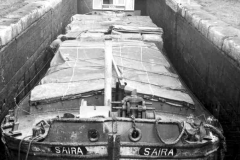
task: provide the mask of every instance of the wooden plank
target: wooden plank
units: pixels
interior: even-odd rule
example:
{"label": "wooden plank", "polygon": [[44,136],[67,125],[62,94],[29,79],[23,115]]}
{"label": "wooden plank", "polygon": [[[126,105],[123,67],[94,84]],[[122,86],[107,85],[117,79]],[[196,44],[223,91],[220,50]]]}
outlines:
{"label": "wooden plank", "polygon": [[105,106],[109,106],[111,105],[112,95],[111,96],[112,92],[112,42],[110,40],[106,40],[105,43],[105,79],[104,86],[105,84],[104,95],[104,104]]}

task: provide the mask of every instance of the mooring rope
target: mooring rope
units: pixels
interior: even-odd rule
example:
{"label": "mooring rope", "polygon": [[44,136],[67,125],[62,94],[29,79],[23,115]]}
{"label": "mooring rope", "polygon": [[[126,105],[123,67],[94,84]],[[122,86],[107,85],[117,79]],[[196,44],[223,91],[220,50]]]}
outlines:
{"label": "mooring rope", "polygon": [[35,137],[29,142],[28,149],[27,151],[25,160],[29,159],[28,158],[28,155],[30,151],[30,149],[32,142],[36,139],[40,137],[38,136],[36,137]]}
{"label": "mooring rope", "polygon": [[177,139],[172,142],[168,142],[163,140],[161,137],[157,127],[159,120],[160,119],[156,119],[155,128],[155,129],[157,133],[157,135],[160,141],[165,144],[168,145],[174,145],[178,143],[182,137],[185,131],[185,122],[183,122],[183,126],[182,130],[180,134],[177,138]]}
{"label": "mooring rope", "polygon": [[22,159],[19,157],[21,157],[20,153],[21,147],[22,142],[27,138],[31,137],[31,135],[29,136],[27,136],[22,139],[21,140],[19,144],[18,151],[18,160]]}

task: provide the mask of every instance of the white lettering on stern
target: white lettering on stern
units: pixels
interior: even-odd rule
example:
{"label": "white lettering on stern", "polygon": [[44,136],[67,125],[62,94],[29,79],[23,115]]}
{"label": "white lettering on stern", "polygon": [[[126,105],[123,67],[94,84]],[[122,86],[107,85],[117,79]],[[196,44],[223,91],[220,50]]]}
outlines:
{"label": "white lettering on stern", "polygon": [[55,147],[56,153],[60,154],[61,152],[60,147]]}
{"label": "white lettering on stern", "polygon": [[80,147],[78,147],[77,154],[79,154],[83,155],[83,153]]}
{"label": "white lettering on stern", "polygon": [[174,152],[172,148],[168,153],[168,156],[174,156]]}
{"label": "white lettering on stern", "polygon": [[71,147],[72,154],[77,154],[76,149],[75,147]]}
{"label": "white lettering on stern", "polygon": [[152,156],[157,156],[157,149],[155,147],[151,155]]}
{"label": "white lettering on stern", "polygon": [[55,147],[55,153],[60,154],[69,154],[80,155],[84,155],[83,151],[82,151],[81,147]]}
{"label": "white lettering on stern", "polygon": [[147,155],[148,157],[150,149],[151,148],[145,148],[144,153],[144,155]]}
{"label": "white lettering on stern", "polygon": [[177,149],[169,148],[160,148],[156,147],[158,148],[146,147],[146,148],[144,147],[140,149],[139,153],[140,155],[149,156],[154,156],[152,157],[161,156],[175,156],[177,151],[175,150]]}

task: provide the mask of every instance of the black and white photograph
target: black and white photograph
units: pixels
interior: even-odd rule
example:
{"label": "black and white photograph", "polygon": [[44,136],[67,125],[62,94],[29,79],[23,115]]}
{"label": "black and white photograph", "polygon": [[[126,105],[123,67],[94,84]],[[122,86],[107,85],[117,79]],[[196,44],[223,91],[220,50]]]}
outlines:
{"label": "black and white photograph", "polygon": [[0,160],[240,160],[240,0],[0,0]]}

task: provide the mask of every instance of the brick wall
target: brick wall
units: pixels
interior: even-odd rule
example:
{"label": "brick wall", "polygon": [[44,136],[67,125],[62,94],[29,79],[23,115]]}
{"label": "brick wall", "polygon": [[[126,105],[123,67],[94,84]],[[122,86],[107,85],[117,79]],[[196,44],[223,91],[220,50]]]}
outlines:
{"label": "brick wall", "polygon": [[[39,79],[46,71],[48,65],[53,55],[45,51],[46,48],[56,37],[58,35],[64,31],[65,27],[70,21],[71,16],[77,13],[77,0],[40,0],[38,1],[29,1],[29,3],[22,8],[12,12],[0,19],[0,91],[0,120],[2,120],[8,109],[14,106],[14,98],[20,99],[27,94],[30,89],[37,83]],[[5,101],[6,105],[3,105]]]}
{"label": "brick wall", "polygon": [[240,32],[227,24],[216,19],[216,18],[201,10],[197,4],[192,4],[192,6],[182,4],[180,5],[172,0],[149,0],[147,3],[147,12],[158,26],[162,27],[164,31],[164,46],[169,58],[187,85],[207,108],[218,118],[223,126],[227,142],[228,151],[227,154],[226,159],[240,159],[240,119],[238,118],[240,115],[240,88],[239,84],[240,80],[240,57]]}

